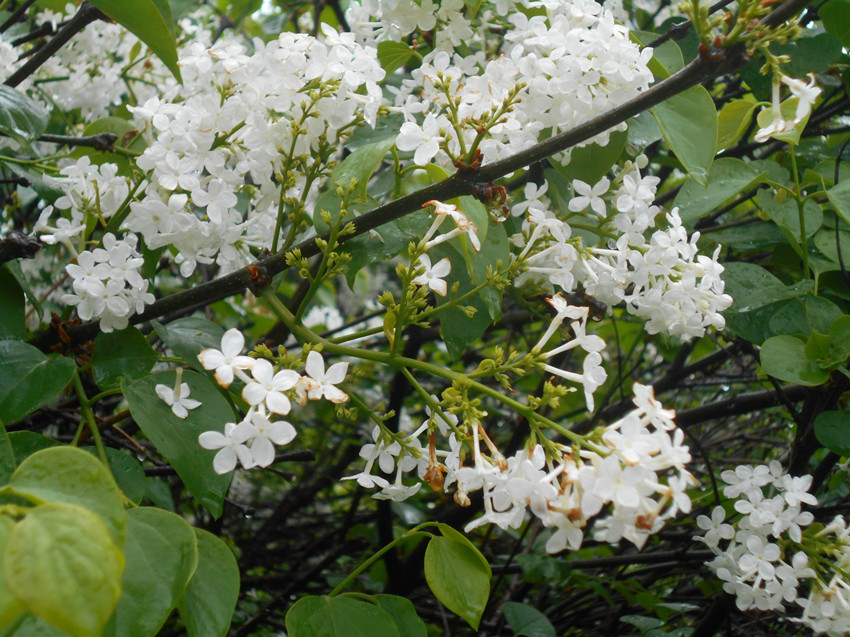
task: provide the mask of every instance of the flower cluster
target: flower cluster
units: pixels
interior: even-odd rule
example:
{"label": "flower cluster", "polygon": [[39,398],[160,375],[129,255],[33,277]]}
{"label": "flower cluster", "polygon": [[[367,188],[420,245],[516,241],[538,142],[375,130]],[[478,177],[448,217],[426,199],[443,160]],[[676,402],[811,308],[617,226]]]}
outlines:
{"label": "flower cluster", "polygon": [[76,307],[78,316],[84,320],[100,317],[100,329],[105,332],[126,328],[130,315],[142,312],[145,305],[153,303],[154,295],[148,292],[149,281],[141,277],[140,270],[144,262],[137,250],[137,237],[131,233],[120,239],[108,232],[102,239],[102,248],[81,252],[73,263],[66,266],[66,271],[72,280],[72,292],[62,296],[63,302]]}
{"label": "flower cluster", "polygon": [[[684,340],[702,336],[707,328],[724,329],[725,320],[721,313],[732,304],[731,296],[724,294],[723,266],[718,263],[719,247],[711,258],[698,254],[698,231],[688,236],[676,208],[666,215],[667,227],[654,231],[648,240],[645,235],[653,227],[660,209],[652,204],[658,182],[657,177],[641,176],[639,166],[646,158],[639,158],[637,163],[628,165],[612,184],[606,177],[593,186],[580,181],[573,182],[576,195],[569,201],[568,208],[574,214],[590,209],[598,224],[618,237],[607,246],[585,247],[581,239],[573,239],[569,218],[565,221],[549,211],[552,204],[545,198],[546,186],[526,188],[526,201],[513,207],[512,214],[525,216],[523,233],[513,237],[514,244],[523,247],[517,258],[526,272],[518,281],[530,280],[571,292],[581,285],[585,291],[607,304],[625,303],[629,311],[646,321],[646,328],[649,333],[667,332]],[[611,213],[606,199],[611,200]]]}
{"label": "flower cluster", "polygon": [[[758,130],[752,139],[757,142],[764,142],[775,135],[791,131],[801,122],[807,118],[815,101],[822,91],[820,87],[816,86],[814,75],[809,73],[809,83],[784,75],[775,73],[772,88],[772,103],[771,107],[772,119],[770,124]],[[780,94],[781,84],[787,85],[793,96],[797,101],[794,116],[790,119],[785,119],[780,101]]]}
{"label": "flower cluster", "polygon": [[799,477],[788,475],[777,461],[767,465],[739,466],[733,471],[725,471],[720,475],[727,485],[722,493],[733,500],[737,518],[727,523],[725,508],[717,506],[710,516],[699,516],[696,521],[705,534],[695,538],[708,546],[717,556],[707,565],[723,582],[724,591],[735,596],[738,608],[742,610],[785,611],[788,603],[803,609],[799,617],[788,617],[792,621],[799,622],[819,633],[846,634],[850,629],[850,532],[843,517],[838,515],[827,527],[815,523],[813,514],[803,510],[803,505],[817,505],[817,499],[809,491],[813,480],[810,475]]}
{"label": "flower cluster", "polygon": [[[591,1],[565,3],[553,0],[529,0],[521,3],[534,11],[542,10],[543,15],[528,16],[517,11],[507,19],[496,19],[486,11],[478,16],[480,28],[474,35],[461,2],[441,3],[435,19],[445,23],[436,45],[397,92],[394,106],[406,116],[396,141],[399,150],[412,152],[415,165],[424,165],[432,161],[445,165],[471,148],[479,148],[489,162],[508,156],[536,143],[544,130],[558,134],[622,103],[648,87],[653,77],[647,66],[652,50],[642,50],[629,39],[627,29],[615,23],[610,11]],[[412,2],[371,0],[363,3],[352,2],[349,13],[353,27],[367,43],[373,45],[380,39],[401,39],[415,29],[433,29],[435,14]],[[486,50],[486,34],[489,27],[505,32],[501,56],[488,61],[482,53],[458,54],[453,48],[462,42]],[[610,130],[585,143],[608,143]],[[495,6],[503,17],[513,3],[501,2]]]}
{"label": "flower cluster", "polygon": [[[402,473],[414,471],[434,488],[445,489],[456,483],[455,500],[463,506],[470,506],[469,493],[482,490],[485,514],[465,527],[467,531],[491,522],[505,529],[518,527],[529,512],[555,531],[546,544],[549,552],[580,548],[589,519],[596,518],[593,535],[598,541],[615,542],[625,538],[639,547],[679,511],[690,512],[691,502],[685,490],[697,482],[684,467],[691,459],[681,431],[674,426],[674,412],[661,408],[650,387],[634,384],[635,410],[596,434],[594,443],[576,452],[567,447],[555,457],[538,444],[505,459],[488,436],[481,422],[459,424],[457,416],[431,414],[427,422],[411,433],[393,436],[376,426],[372,432],[373,442],[363,446],[360,456],[368,463],[361,473],[348,477],[366,488],[379,487],[383,490],[373,497],[401,500],[417,492],[421,484],[403,485]],[[436,434],[448,435],[449,450],[436,449]],[[394,483],[371,473],[375,464],[386,474],[396,473]],[[465,446],[471,447],[472,465],[464,465]],[[418,437],[427,431],[429,437],[427,454]],[[468,436],[458,436],[460,430],[468,431]]]}
{"label": "flower cluster", "polygon": [[[131,111],[150,144],[136,163],[151,176],[142,197],[133,203],[125,226],[142,235],[148,247],[174,246],[182,275],[191,275],[198,263],[219,263],[222,274],[250,262],[249,248],[271,248],[282,200],[290,204],[292,213],[310,214],[331,156],[357,123],[367,121],[374,125],[382,95],[377,83],[384,75],[374,50],[355,44],[352,34],[342,34],[325,27],[323,39],[285,32],[269,43],[254,42],[253,53],[237,41],[224,39],[211,46],[197,40],[182,51],[180,61],[185,84],[170,101],[152,97]],[[237,207],[238,193],[243,196],[243,204]]]}
{"label": "flower cluster", "polygon": [[[87,220],[95,218],[105,222],[111,218],[123,205],[129,193],[129,186],[125,177],[117,175],[117,165],[109,163],[99,165],[93,164],[88,156],[84,156],[60,169],[61,177],[45,176],[45,183],[60,190],[64,193],[43,210],[34,228],[43,242],[50,245],[60,243],[66,246],[73,255],[76,251],[72,239],[81,240],[85,233]],[[66,216],[58,216],[53,226],[50,221],[59,211]]]}
{"label": "flower cluster", "polygon": [[342,403],[348,400],[347,394],[335,386],[344,381],[349,363],[337,363],[326,369],[322,354],[311,350],[307,356],[304,376],[291,369],[275,370],[274,365],[266,359],[250,357],[242,354],[244,347],[244,336],[234,327],[223,335],[220,349],[206,348],[197,357],[205,369],[213,371],[216,380],[220,386],[227,388],[237,379],[243,382],[242,397],[250,406],[247,413],[240,423],[225,423],[224,432],[208,431],[199,435],[199,444],[206,449],[220,449],[213,461],[214,470],[221,474],[234,470],[238,463],[245,468],[266,467],[274,461],[275,445],[286,445],[294,439],[296,431],[289,422],[272,418],[289,415],[292,407],[290,398],[293,394],[302,406],[309,400],[325,399],[335,403]]}

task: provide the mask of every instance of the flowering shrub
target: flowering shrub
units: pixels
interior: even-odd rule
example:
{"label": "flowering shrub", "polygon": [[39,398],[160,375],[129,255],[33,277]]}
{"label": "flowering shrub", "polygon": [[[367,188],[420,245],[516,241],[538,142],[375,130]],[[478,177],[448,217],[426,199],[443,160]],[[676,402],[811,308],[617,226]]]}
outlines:
{"label": "flowering shrub", "polygon": [[412,637],[431,634],[623,634],[635,627],[645,634],[711,635],[722,628],[849,633],[847,534],[842,502],[850,437],[845,409],[850,354],[849,195],[843,162],[847,93],[841,75],[849,42],[842,0],[830,0],[814,12],[799,0],[720,6],[549,0],[335,0],[310,6],[289,0],[192,2],[185,0],[8,1],[0,8],[0,443],[0,630],[9,635],[261,634]]}

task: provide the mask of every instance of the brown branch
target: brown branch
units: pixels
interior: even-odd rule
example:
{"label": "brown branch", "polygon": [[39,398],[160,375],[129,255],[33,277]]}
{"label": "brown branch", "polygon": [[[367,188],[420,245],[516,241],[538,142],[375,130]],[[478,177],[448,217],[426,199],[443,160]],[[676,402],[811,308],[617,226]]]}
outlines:
{"label": "brown branch", "polygon": [[[422,207],[425,202],[432,200],[445,200],[472,194],[476,185],[491,182],[590,139],[681,92],[701,83],[735,71],[748,61],[741,44],[728,48],[721,60],[699,57],[673,75],[659,82],[626,103],[581,125],[548,139],[512,156],[474,170],[459,171],[444,180],[376,208],[352,221],[355,231],[340,241],[345,241],[393,221]],[[248,266],[218,279],[169,296],[154,303],[142,313],[131,317],[130,323],[138,324],[176,311],[199,307],[247,290],[251,281]],[[806,6],[808,0],[791,0],[778,8],[762,21],[766,24],[779,24]],[[259,260],[255,264],[273,276],[287,269],[286,258],[287,250]],[[94,321],[67,330],[73,344],[92,339],[98,333],[98,323]],[[329,239],[326,234],[308,239],[293,248],[308,258],[320,253],[316,239]],[[46,352],[56,341],[44,332],[30,342]]]}

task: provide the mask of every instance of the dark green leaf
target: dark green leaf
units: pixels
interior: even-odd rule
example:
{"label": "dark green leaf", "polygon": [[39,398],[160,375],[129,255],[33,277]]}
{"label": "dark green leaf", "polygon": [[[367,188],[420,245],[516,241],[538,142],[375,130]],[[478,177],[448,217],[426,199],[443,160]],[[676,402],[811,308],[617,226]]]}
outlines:
{"label": "dark green leaf", "polygon": [[122,378],[129,382],[145,376],[157,361],[159,356],[150,346],[140,331],[132,325],[122,330],[99,334],[96,338],[91,361],[94,380],[102,390],[111,389],[119,386]]}
{"label": "dark green leaf", "polygon": [[188,317],[171,322],[165,326],[156,321],[152,321],[156,333],[159,337],[174,353],[188,364],[198,370],[204,370],[197,357],[202,349],[210,348],[221,349],[221,339],[225,331],[221,326],[209,320],[195,317]]}
{"label": "dark green leaf", "polygon": [[850,48],[850,1],[846,0],[830,0],[819,7],[818,14],[827,32],[835,36],[845,48]]}
{"label": "dark green leaf", "polygon": [[181,618],[185,624],[190,637],[224,637],[228,631],[239,594],[240,584],[239,570],[233,553],[227,545],[211,533],[195,528],[198,548],[198,561],[197,568],[188,585],[185,594],[178,607]]}
{"label": "dark green leaf", "polygon": [[17,464],[30,455],[40,450],[56,446],[61,446],[62,443],[54,439],[29,431],[16,431],[8,434],[9,439]]}
{"label": "dark green leaf", "polygon": [[829,373],[820,368],[816,363],[807,357],[804,342],[792,336],[782,335],[769,338],[762,345],[760,353],[762,372],[781,380],[808,386],[816,386],[825,383],[829,378]]}
{"label": "dark green leaf", "polygon": [[687,171],[700,185],[708,184],[709,171],[715,154],[718,128],[716,111],[713,100],[706,89],[701,86],[696,86],[676,95],[651,109],[666,142]]}
{"label": "dark green leaf", "polygon": [[174,468],[189,490],[216,519],[221,515],[223,499],[230,482],[231,474],[219,475],[213,470],[212,461],[215,452],[202,449],[198,443],[198,436],[205,431],[213,430],[222,431],[226,422],[233,421],[233,413],[229,405],[217,389],[206,377],[190,371],[183,374],[183,381],[189,385],[191,398],[201,401],[202,405],[190,412],[188,418],[181,419],[174,415],[170,407],[155,394],[156,384],[175,385],[175,371],[154,373],[132,384],[122,383],[123,391],[129,403],[131,414],[143,432],[163,456]]}
{"label": "dark green leaf", "polygon": [[48,120],[48,114],[41,105],[33,100],[17,89],[0,84],[0,132],[26,142],[33,141],[43,134],[46,128]]}
{"label": "dark green leaf", "polygon": [[[125,451],[112,448],[106,448],[106,453],[110,468],[116,483],[128,500],[138,504],[144,496],[147,489],[147,479],[143,469],[137,460]],[[96,449],[92,447],[85,449],[92,453],[96,453]]]}
{"label": "dark green leaf", "polygon": [[819,413],[814,422],[814,432],[817,439],[824,447],[841,456],[850,456],[850,411],[827,411]]}
{"label": "dark green leaf", "polygon": [[24,292],[15,277],[5,265],[0,265],[0,314],[0,340],[23,340],[27,334],[26,319],[25,315],[26,307],[24,300]]}
{"label": "dark green leaf", "polygon": [[9,436],[1,423],[0,425],[0,485],[8,483],[17,465],[16,457],[13,450]]}
{"label": "dark green leaf", "polygon": [[418,210],[401,218],[358,236],[344,243],[343,249],[349,251],[351,255],[351,259],[346,267],[349,286],[353,288],[355,276],[365,267],[374,263],[388,260],[397,255],[408,246],[411,241],[417,242],[428,229],[434,217],[425,210]]}
{"label": "dark green leaf", "polygon": [[480,554],[466,544],[443,537],[434,537],[429,541],[425,554],[424,567],[426,580],[431,590],[439,601],[466,621],[476,631],[488,600],[490,591],[490,573],[482,567]]}
{"label": "dark green leaf", "polygon": [[48,357],[32,346],[20,341],[0,341],[0,421],[7,424],[14,423],[40,407],[54,400],[70,382],[75,371],[75,365],[72,359],[54,356]]}
{"label": "dark green leaf", "polygon": [[380,141],[374,142],[361,146],[348,156],[332,171],[329,181],[346,190],[351,187],[352,183],[356,182],[355,195],[351,201],[365,200],[367,196],[367,186],[369,181],[382,162],[385,156],[394,145],[394,139],[390,138]]}
{"label": "dark green leaf", "polygon": [[181,599],[197,564],[198,553],[194,530],[183,518],[158,508],[141,507],[129,510],[127,522],[127,537],[124,545],[125,567],[121,583],[122,593],[116,610],[115,635],[119,637],[143,637],[157,635],[171,612]]}
{"label": "dark green leaf", "polygon": [[680,216],[684,223],[691,224],[730,201],[737,195],[755,186],[765,176],[741,160],[733,158],[720,158],[711,165],[707,185],[702,185],[691,176],[685,182],[675,198],[673,206],[678,207]]}
{"label": "dark green leaf", "polygon": [[425,624],[416,612],[412,602],[406,598],[394,595],[380,594],[373,597],[378,604],[393,620],[399,633],[399,637],[427,637],[427,630]]}
{"label": "dark green leaf", "polygon": [[297,601],[289,610],[285,619],[286,628],[288,637],[400,637],[394,621],[380,606],[349,597],[310,596]]}
{"label": "dark green leaf", "polygon": [[6,263],[0,267],[0,316],[0,340],[23,340],[26,336],[25,313],[25,304],[24,293],[16,278],[8,268]]}
{"label": "dark green leaf", "polygon": [[173,20],[170,15],[168,19],[162,14],[154,0],[91,0],[93,5],[135,35],[150,48],[153,53],[157,55],[176,78],[180,81],[180,72],[177,60],[176,42],[173,32]]}
{"label": "dark green leaf", "polygon": [[[763,211],[781,228],[786,231],[786,235],[791,241],[791,246],[799,246],[802,233],[800,221],[800,214],[796,200],[790,199],[780,202],[769,190],[760,190],[757,196],[758,203]],[[805,224],[806,238],[813,236],[823,225],[823,212],[820,206],[811,200],[807,200],[803,208],[803,220]]]}
{"label": "dark green leaf", "polygon": [[577,179],[585,182],[592,186],[609,172],[622,153],[629,135],[626,131],[616,131],[611,133],[608,145],[591,144],[586,146],[571,149],[569,163],[562,165],[550,158],[550,162],[554,168],[570,181]]}
{"label": "dark green leaf", "polygon": [[726,286],[725,291],[732,296],[735,301],[727,313],[748,312],[779,301],[803,295],[809,292],[813,286],[813,281],[801,281],[787,286],[765,269],[757,265],[744,262],[727,263],[723,276]]}
{"label": "dark green leaf", "polygon": [[846,180],[841,182],[827,191],[827,197],[837,213],[846,223],[850,224],[850,180]]}
{"label": "dark green leaf", "polygon": [[545,615],[530,605],[514,602],[507,602],[501,607],[506,620],[514,632],[515,637],[555,637],[555,630],[551,623]]}
{"label": "dark green leaf", "polygon": [[805,310],[807,322],[813,330],[823,333],[828,333],[831,325],[843,315],[842,311],[832,302],[825,298],[820,296],[808,296],[806,299]]}

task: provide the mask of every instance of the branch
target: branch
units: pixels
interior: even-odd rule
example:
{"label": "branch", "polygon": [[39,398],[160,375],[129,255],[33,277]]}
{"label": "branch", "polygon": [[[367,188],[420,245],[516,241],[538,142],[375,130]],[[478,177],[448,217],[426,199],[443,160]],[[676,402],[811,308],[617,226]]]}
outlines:
{"label": "branch", "polygon": [[[474,170],[459,171],[442,181],[378,207],[354,220],[355,231],[342,239],[341,243],[395,220],[420,208],[429,200],[445,200],[472,194],[477,184],[491,182],[590,139],[681,92],[701,83],[735,71],[748,61],[741,44],[725,49],[725,56],[720,60],[698,57],[675,74],[659,82],[626,103],[577,127],[548,139],[512,156]],[[245,291],[251,282],[248,266],[213,281],[198,285],[155,302],[142,313],[129,318],[133,325],[177,311],[199,307]],[[327,233],[304,241],[290,250],[258,260],[252,267],[260,266],[272,277],[287,269],[286,254],[297,248],[307,259],[320,253],[316,239],[329,239]],[[808,0],[791,0],[778,8],[762,21],[766,24],[778,24],[791,17],[807,5]],[[72,345],[94,338],[98,331],[98,323],[93,321],[67,330]],[[30,342],[46,352],[57,341],[46,332]]]}
{"label": "branch", "polygon": [[30,57],[31,58],[4,82],[5,86],[16,87],[32,74],[77,33],[81,31],[89,24],[105,16],[98,9],[88,2],[84,2],[76,14],[58,31],[54,37]]}

